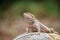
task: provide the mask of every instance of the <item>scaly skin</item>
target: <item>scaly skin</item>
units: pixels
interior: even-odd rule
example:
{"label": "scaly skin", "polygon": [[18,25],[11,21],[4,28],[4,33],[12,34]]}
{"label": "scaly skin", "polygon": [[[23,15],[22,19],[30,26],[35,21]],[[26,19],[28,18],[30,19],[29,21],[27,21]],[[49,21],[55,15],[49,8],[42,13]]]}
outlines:
{"label": "scaly skin", "polygon": [[37,20],[34,15],[28,12],[26,13],[24,13],[24,17],[26,22],[27,22],[29,26],[27,27],[27,31],[30,32],[38,32],[36,31],[40,32],[38,31],[42,32],[49,33],[54,33],[55,31],[54,30],[49,28]]}

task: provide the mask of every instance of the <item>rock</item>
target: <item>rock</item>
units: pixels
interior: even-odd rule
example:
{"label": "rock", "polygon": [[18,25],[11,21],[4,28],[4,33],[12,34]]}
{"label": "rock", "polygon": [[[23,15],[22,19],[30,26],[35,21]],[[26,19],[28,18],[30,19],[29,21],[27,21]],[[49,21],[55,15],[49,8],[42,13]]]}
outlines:
{"label": "rock", "polygon": [[60,38],[57,38],[56,34],[50,33],[26,33],[21,35],[20,35],[13,39],[14,40],[60,40]]}

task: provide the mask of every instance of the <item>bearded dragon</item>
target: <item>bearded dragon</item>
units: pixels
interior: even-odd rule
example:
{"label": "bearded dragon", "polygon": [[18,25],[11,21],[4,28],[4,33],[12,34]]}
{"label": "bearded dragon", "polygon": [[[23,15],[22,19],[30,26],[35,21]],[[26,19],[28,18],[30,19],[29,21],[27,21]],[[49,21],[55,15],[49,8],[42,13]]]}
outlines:
{"label": "bearded dragon", "polygon": [[28,27],[26,27],[26,32],[38,32],[51,33],[55,33],[55,31],[53,29],[49,28],[36,19],[36,17],[32,14],[28,12],[23,14],[26,22],[28,23]]}

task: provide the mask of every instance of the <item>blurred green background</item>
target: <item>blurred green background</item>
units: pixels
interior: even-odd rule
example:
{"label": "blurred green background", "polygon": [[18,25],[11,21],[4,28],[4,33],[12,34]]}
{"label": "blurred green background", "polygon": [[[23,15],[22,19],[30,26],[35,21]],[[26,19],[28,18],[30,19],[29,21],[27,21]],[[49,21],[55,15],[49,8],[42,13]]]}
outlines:
{"label": "blurred green background", "polygon": [[[57,17],[57,18],[60,17],[60,13],[59,12],[60,12],[59,8],[60,9],[60,7],[59,7],[59,0],[31,0],[31,1],[30,0],[23,0],[21,1],[21,0],[6,0],[6,1],[4,0],[4,1],[0,1],[0,17],[3,17],[3,19],[6,17],[6,15],[10,15],[11,13],[8,13],[6,14],[5,11],[8,11],[9,10],[13,12],[12,14],[17,14],[16,16],[21,16],[24,12],[28,12],[28,11],[36,15],[36,16],[41,17],[41,16],[43,17],[44,15],[45,17]],[[16,12],[14,13],[14,12]],[[4,15],[5,14],[5,15]]]}
{"label": "blurred green background", "polygon": [[[41,22],[49,27],[51,27],[56,31],[60,33],[60,1],[58,0],[1,0],[0,3],[0,40],[11,40],[17,35],[21,34],[25,32],[25,26],[27,25],[24,20],[23,15],[24,12],[30,12],[35,15],[38,20],[39,18],[39,22],[40,20]],[[21,32],[21,30],[22,30],[22,31]]]}

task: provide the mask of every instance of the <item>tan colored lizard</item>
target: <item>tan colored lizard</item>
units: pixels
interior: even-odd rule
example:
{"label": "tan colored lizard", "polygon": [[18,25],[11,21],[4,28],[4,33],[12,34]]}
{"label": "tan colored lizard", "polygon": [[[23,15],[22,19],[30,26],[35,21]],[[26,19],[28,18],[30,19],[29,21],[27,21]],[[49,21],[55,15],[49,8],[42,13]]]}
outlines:
{"label": "tan colored lizard", "polygon": [[26,22],[28,23],[28,27],[26,27],[26,31],[29,32],[41,32],[50,33],[54,33],[55,31],[54,30],[49,28],[37,20],[34,15],[28,12],[26,13],[24,13],[24,17]]}
{"label": "tan colored lizard", "polygon": [[[25,20],[28,23],[28,27],[26,27],[26,31],[29,32],[31,31],[31,32],[36,32],[36,33],[27,33],[27,34],[23,34],[23,35],[21,35],[12,40],[22,40],[26,38],[26,40],[34,40],[34,39],[37,40],[41,38],[41,40],[44,39],[44,40],[60,40],[60,35],[54,33],[54,31],[52,29],[49,28],[37,20],[35,17],[35,16],[29,13],[24,13],[24,18],[25,18]],[[40,32],[45,32],[45,33],[40,33]],[[36,33],[39,34],[39,35],[36,35]],[[29,37],[29,35],[31,36]],[[41,25],[43,25],[41,26]],[[37,32],[37,31],[39,31]],[[25,36],[27,36],[25,37]],[[39,33],[38,33],[39,32]],[[40,36],[39,36],[40,35]],[[28,38],[27,37],[28,37]],[[31,38],[30,38],[31,37]],[[47,38],[46,38],[47,37]]]}

